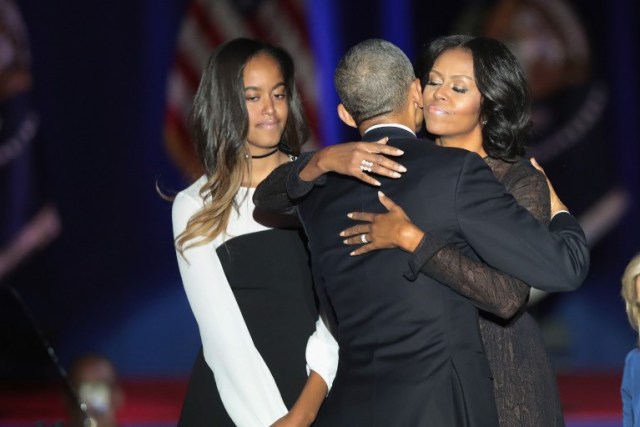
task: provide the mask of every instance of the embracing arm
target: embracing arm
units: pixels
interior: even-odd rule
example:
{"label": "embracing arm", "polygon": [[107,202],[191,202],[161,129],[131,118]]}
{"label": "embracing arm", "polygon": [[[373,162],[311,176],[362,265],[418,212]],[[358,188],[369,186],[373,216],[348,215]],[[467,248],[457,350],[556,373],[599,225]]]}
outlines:
{"label": "embracing arm", "polygon": [[304,181],[299,178],[300,169],[304,168],[314,154],[314,152],[304,152],[295,161],[286,163],[278,167],[257,186],[252,200],[257,207],[268,212],[291,213],[295,205],[295,197],[291,197],[288,191],[288,187],[292,186],[292,194],[294,194],[299,198],[310,192],[314,185],[324,183],[324,177],[320,177],[317,181],[312,180],[308,181]]}
{"label": "embracing arm", "polygon": [[577,289],[587,275],[589,266],[589,250],[584,232],[573,216],[566,212],[555,215],[548,227],[538,221],[528,212],[517,204],[514,199],[504,193],[504,187],[496,181],[484,162],[475,155],[467,155],[462,169],[456,193],[456,207],[459,223],[465,238],[472,247],[486,263],[508,274],[516,277],[533,287],[550,292],[567,291]]}
{"label": "embracing arm", "polygon": [[356,256],[377,249],[398,247],[413,254],[409,262],[410,271],[404,275],[412,281],[422,272],[448,285],[460,293],[470,298],[481,308],[502,317],[511,317],[526,300],[530,284],[541,290],[552,292],[573,290],[579,286],[588,272],[589,254],[585,236],[577,221],[567,212],[557,213],[547,229],[549,211],[547,182],[544,175],[525,173],[525,179],[514,180],[510,188],[523,206],[529,209],[535,218],[506,194],[484,162],[472,154],[460,175],[456,197],[459,222],[467,240],[489,266],[465,257],[454,247],[447,247],[448,242],[417,228],[406,215],[402,209],[380,192],[380,201],[390,212],[382,214],[355,212],[348,215],[353,219],[368,222],[350,227],[342,232],[346,244],[361,244],[362,237],[369,242],[350,253]]}
{"label": "embracing arm", "polygon": [[[396,230],[385,233],[392,241],[392,246],[397,246],[412,254],[409,263],[410,270],[404,275],[410,280],[415,280],[419,273],[428,275],[468,298],[479,308],[505,319],[511,318],[525,305],[529,295],[530,288],[527,284],[484,263],[464,255],[461,250],[436,236],[431,234],[427,236],[413,224],[400,208],[382,195],[381,202],[389,209],[390,213],[376,216],[369,230],[369,235],[375,243],[381,236],[380,228],[384,226],[385,221],[382,217],[388,217],[397,223]],[[549,195],[546,181],[543,175],[534,171],[530,166],[511,169],[516,172],[508,175],[504,179],[517,202],[528,210],[541,222],[548,223],[549,211]]]}
{"label": "embracing arm", "polygon": [[[480,261],[474,260],[464,255],[457,247],[447,246],[437,252],[420,268],[420,272],[437,280],[469,299],[480,309],[494,314],[502,318],[507,319],[515,315],[526,302],[528,298],[530,287],[517,279],[490,267]],[[420,256],[419,252],[424,245],[419,245],[415,255]],[[429,240],[438,239],[434,236],[427,236]]]}
{"label": "embracing arm", "polygon": [[376,186],[381,185],[378,181],[362,169],[363,161],[371,162],[370,172],[392,178],[399,178],[406,169],[401,165],[384,156],[399,156],[403,154],[402,150],[386,145],[387,137],[375,142],[350,142],[329,146],[314,152],[304,152],[294,161],[276,168],[256,189],[253,199],[256,206],[264,210],[275,212],[286,212],[290,213],[296,202],[307,194],[317,185],[323,185],[326,179],[325,174],[331,172],[355,177],[366,183]]}
{"label": "embracing arm", "polygon": [[[251,426],[264,426],[269,425],[286,413],[287,410],[274,379],[266,364],[255,347],[217,255],[213,242],[188,249],[184,252],[186,259],[178,253],[178,262],[185,291],[199,328],[205,360],[213,372],[221,399],[229,415],[236,425]],[[199,209],[199,204],[187,195],[179,193],[173,204],[173,220],[174,236],[183,231],[189,218]]]}
{"label": "embracing arm", "polygon": [[351,255],[359,255],[372,250],[397,247],[412,254],[409,260],[409,270],[403,275],[409,280],[414,281],[421,273],[430,276],[470,299],[477,307],[506,319],[512,317],[526,301],[529,293],[529,286],[510,276],[492,268],[483,263],[464,256],[460,250],[446,241],[432,234],[426,234],[412,223],[404,211],[389,198],[380,193],[380,201],[390,212],[382,214],[357,212],[349,214],[351,218],[370,222],[370,224],[359,224],[344,231],[340,234],[347,238],[345,244],[360,244],[362,234],[370,242],[353,251]]}
{"label": "embracing arm", "polygon": [[[477,307],[505,319],[512,317],[527,301],[530,289],[527,284],[514,277],[493,268],[482,262],[467,257],[458,249],[452,246],[447,246],[437,252],[424,263],[420,264],[415,260],[425,259],[422,251],[430,252],[427,246],[435,244],[443,247],[447,242],[440,242],[438,237],[431,235],[422,241],[414,253],[412,267],[419,266],[421,272],[439,281],[472,300]],[[504,177],[503,181],[518,204],[526,209],[541,223],[549,224],[549,191],[544,175],[534,171],[529,165],[513,168],[511,173]],[[414,270],[412,276],[416,275]]]}

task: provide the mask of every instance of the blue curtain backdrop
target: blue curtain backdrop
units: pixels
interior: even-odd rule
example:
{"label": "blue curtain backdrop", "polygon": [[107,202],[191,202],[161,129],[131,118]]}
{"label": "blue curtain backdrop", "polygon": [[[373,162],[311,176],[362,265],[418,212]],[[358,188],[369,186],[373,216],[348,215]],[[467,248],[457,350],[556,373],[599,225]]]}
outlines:
{"label": "blue curtain backdrop", "polygon": [[[61,237],[6,279],[20,292],[65,365],[85,351],[99,351],[112,359],[123,375],[187,375],[199,344],[198,332],[182,289],[173,251],[169,204],[156,193],[156,183],[169,193],[187,185],[165,151],[162,133],[168,72],[173,61],[177,35],[188,0],[87,2],[76,0],[57,2],[21,0],[19,4],[30,33],[33,53],[34,101],[42,120],[40,137],[44,148],[47,180],[62,220]],[[566,169],[574,161],[566,158],[548,172],[562,197],[579,205],[604,184],[625,189],[630,202],[621,221],[594,245],[592,272],[580,291],[553,296],[532,308],[546,330],[562,332],[550,335],[557,365],[564,369],[621,369],[625,352],[634,345],[636,337],[627,324],[619,295],[619,276],[630,257],[640,250],[638,146],[639,93],[637,84],[638,6],[636,0],[586,1],[569,2],[586,25],[594,53],[594,73],[609,89],[603,137],[591,145],[602,157],[577,173]],[[405,0],[325,1],[308,1],[307,18],[317,66],[320,120],[325,144],[357,139],[353,132],[338,123],[335,110],[338,101],[332,83],[333,70],[343,52],[354,43],[369,37],[383,37],[401,46],[411,58],[426,39],[451,32],[460,22],[460,10],[494,3],[453,0],[443,3]],[[18,347],[18,360],[11,374],[38,376],[38,368],[46,372],[46,357],[25,357],[26,352],[37,352],[37,342]],[[29,328],[15,311],[6,310],[1,322],[15,322],[20,333],[29,335]],[[578,174],[581,184],[563,183],[568,174]]]}

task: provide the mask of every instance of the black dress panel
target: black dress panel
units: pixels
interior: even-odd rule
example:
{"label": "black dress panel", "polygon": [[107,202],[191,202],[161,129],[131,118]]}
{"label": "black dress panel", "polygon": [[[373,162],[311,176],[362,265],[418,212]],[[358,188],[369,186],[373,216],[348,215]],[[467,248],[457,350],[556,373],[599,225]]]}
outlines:
{"label": "black dress panel", "polygon": [[[217,248],[217,252],[255,346],[264,360],[275,380],[285,404],[289,408],[294,404],[307,379],[305,356],[307,340],[314,330],[317,312],[313,290],[309,262],[302,234],[299,229],[273,229],[234,237]],[[204,358],[201,348],[194,365],[178,426],[234,426],[222,404],[213,375]]]}

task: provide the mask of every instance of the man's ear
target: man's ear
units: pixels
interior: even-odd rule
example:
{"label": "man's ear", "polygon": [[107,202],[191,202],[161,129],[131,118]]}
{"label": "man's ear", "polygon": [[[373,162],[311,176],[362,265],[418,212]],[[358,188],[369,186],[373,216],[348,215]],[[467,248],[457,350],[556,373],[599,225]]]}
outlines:
{"label": "man's ear", "polygon": [[412,102],[415,102],[421,109],[423,106],[423,101],[421,84],[419,79],[415,79],[411,85],[410,91],[410,95],[412,100]]}
{"label": "man's ear", "polygon": [[337,108],[338,115],[341,120],[347,125],[351,127],[356,128],[358,127],[355,121],[351,115],[346,109],[342,103],[340,103]]}

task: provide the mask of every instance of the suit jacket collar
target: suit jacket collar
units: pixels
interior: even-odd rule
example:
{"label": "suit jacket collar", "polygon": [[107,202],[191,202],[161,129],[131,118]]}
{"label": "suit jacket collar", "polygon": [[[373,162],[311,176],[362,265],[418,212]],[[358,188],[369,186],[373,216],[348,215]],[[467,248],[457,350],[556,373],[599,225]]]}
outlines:
{"label": "suit jacket collar", "polygon": [[389,139],[402,138],[408,138],[417,139],[416,135],[406,129],[394,126],[380,126],[370,130],[366,132],[363,136],[363,141],[373,142],[385,137],[389,137]]}

